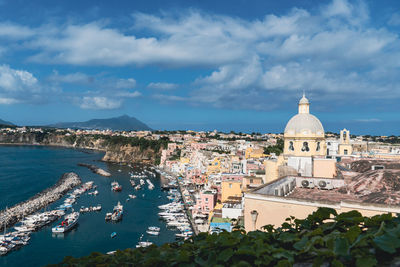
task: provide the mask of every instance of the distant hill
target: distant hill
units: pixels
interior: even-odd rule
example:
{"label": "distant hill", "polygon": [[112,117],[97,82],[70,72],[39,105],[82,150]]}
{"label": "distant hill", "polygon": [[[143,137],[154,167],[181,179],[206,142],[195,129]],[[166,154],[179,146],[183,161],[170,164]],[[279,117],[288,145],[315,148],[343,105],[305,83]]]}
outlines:
{"label": "distant hill", "polygon": [[126,115],[121,116],[113,118],[105,119],[93,119],[88,121],[82,122],[68,122],[52,124],[47,126],[61,128],[84,129],[96,129],[103,130],[108,129],[120,131],[153,130],[142,122],[135,118]]}
{"label": "distant hill", "polygon": [[0,125],[5,125],[16,126],[12,123],[7,121],[5,121],[1,119],[0,120]]}

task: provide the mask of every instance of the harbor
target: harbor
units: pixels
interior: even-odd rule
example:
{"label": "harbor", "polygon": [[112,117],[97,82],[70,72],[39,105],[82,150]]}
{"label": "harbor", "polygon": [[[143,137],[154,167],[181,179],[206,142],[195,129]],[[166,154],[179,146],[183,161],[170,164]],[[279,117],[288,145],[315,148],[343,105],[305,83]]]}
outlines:
{"label": "harbor", "polygon": [[81,183],[80,177],[75,173],[65,173],[56,184],[52,187],[44,190],[26,201],[5,209],[0,212],[0,230],[4,230],[4,227],[10,227],[24,217],[29,215],[47,206],[63,197],[67,192],[73,188]]}
{"label": "harbor", "polygon": [[[58,262],[68,254],[75,257],[87,255],[94,251],[105,253],[121,249],[136,247],[140,243],[161,245],[167,242],[172,242],[176,240],[176,234],[180,232],[167,226],[165,221],[160,220],[158,206],[171,202],[167,192],[161,190],[160,175],[150,175],[146,178],[132,178],[131,173],[138,174],[144,170],[139,164],[131,167],[125,165],[113,164],[101,162],[97,163],[99,167],[106,170],[112,174],[111,179],[93,173],[86,168],[77,166],[76,157],[81,163],[85,157],[87,163],[101,158],[102,154],[98,153],[85,154],[77,151],[67,149],[29,148],[16,148],[27,151],[23,153],[32,153],[32,150],[45,153],[63,164],[56,167],[63,169],[68,168],[79,174],[82,180],[82,185],[92,180],[97,188],[93,188],[81,194],[72,205],[75,211],[85,208],[95,207],[100,204],[102,208],[100,211],[86,212],[80,214],[76,225],[66,233],[52,233],[52,229],[63,221],[64,215],[58,217],[50,223],[31,233],[28,243],[0,258],[0,266],[38,266]],[[104,220],[106,213],[112,212],[119,200],[123,207],[123,215],[121,220],[117,222],[108,222]],[[72,189],[62,198],[47,207],[48,212],[64,204],[66,199],[76,190]],[[115,179],[122,187],[121,193],[110,190],[111,184]],[[145,185],[141,189],[136,191],[131,184],[131,179],[140,185],[140,179],[144,179]],[[35,169],[36,172],[40,172],[43,183],[47,182],[41,170]],[[150,191],[147,179],[153,184],[154,188]],[[67,209],[66,214],[70,214],[73,210]],[[149,227],[154,230],[160,227],[160,231],[151,231]],[[14,230],[7,229],[7,234]],[[90,193],[98,191],[96,195]],[[130,199],[129,195],[136,196]],[[114,238],[110,235],[115,232]]]}

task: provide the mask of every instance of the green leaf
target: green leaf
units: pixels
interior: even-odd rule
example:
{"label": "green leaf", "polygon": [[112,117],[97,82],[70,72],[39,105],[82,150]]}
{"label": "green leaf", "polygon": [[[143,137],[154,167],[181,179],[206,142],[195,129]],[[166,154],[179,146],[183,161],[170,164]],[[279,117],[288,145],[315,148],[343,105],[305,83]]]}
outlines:
{"label": "green leaf", "polygon": [[232,249],[230,248],[223,250],[218,256],[218,261],[226,262],[231,258],[234,253]]}
{"label": "green leaf", "polygon": [[348,242],[353,243],[361,233],[361,230],[359,226],[352,226],[352,228],[351,226],[347,232],[346,231],[345,237],[350,241]]}
{"label": "green leaf", "polygon": [[303,250],[305,247],[308,241],[309,241],[308,237],[303,237],[302,239],[294,244],[293,247],[298,250]]}
{"label": "green leaf", "polygon": [[332,267],[344,267],[343,263],[336,259],[334,259],[331,264]]}
{"label": "green leaf", "polygon": [[396,249],[400,247],[400,239],[391,233],[389,232],[385,233],[385,234],[374,238],[373,240],[378,247],[382,250],[384,251],[392,254],[396,252]]}
{"label": "green leaf", "polygon": [[356,266],[359,267],[370,267],[375,266],[377,265],[377,261],[374,257],[370,256],[366,257],[358,258],[356,261]]}
{"label": "green leaf", "polygon": [[343,238],[338,238],[335,240],[334,247],[334,253],[337,255],[341,256],[345,256],[349,255],[349,244],[347,239]]}

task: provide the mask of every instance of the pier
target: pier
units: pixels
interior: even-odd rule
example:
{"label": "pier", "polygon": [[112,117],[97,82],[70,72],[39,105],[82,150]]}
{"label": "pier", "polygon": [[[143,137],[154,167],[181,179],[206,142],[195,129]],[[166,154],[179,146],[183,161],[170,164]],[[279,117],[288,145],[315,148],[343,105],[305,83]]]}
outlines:
{"label": "pier", "polygon": [[63,174],[63,175],[54,186],[46,189],[32,197],[26,201],[17,204],[12,207],[7,209],[0,212],[0,230],[5,228],[3,226],[9,227],[13,225],[19,221],[25,216],[29,215],[45,207],[61,198],[70,190],[81,183],[81,178],[75,173],[71,172]]}
{"label": "pier", "polygon": [[83,163],[78,163],[78,166],[81,166],[86,167],[92,171],[92,172],[106,177],[110,177],[111,175],[112,174],[94,165]]}
{"label": "pier", "polygon": [[185,210],[192,228],[193,230],[194,235],[198,235],[199,233],[199,231],[197,226],[194,222],[194,218],[193,218],[187,202],[183,194],[183,189],[181,184],[178,178],[175,174],[164,169],[160,169],[163,171],[167,173],[174,178],[177,182],[179,190],[182,196],[182,199],[184,204]]}

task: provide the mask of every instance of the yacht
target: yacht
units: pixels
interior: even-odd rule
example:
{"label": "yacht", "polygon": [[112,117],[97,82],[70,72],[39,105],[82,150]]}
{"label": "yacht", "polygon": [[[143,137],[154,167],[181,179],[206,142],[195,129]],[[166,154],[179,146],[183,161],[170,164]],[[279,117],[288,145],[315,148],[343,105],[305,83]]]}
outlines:
{"label": "yacht", "polygon": [[63,233],[68,231],[73,227],[75,226],[78,221],[79,216],[79,212],[74,212],[65,216],[63,221],[58,225],[57,226],[52,228],[52,232],[55,233]]}
{"label": "yacht", "polygon": [[114,207],[113,212],[111,216],[111,220],[114,221],[118,221],[122,219],[123,211],[123,207],[119,201],[118,204],[115,206]]}

